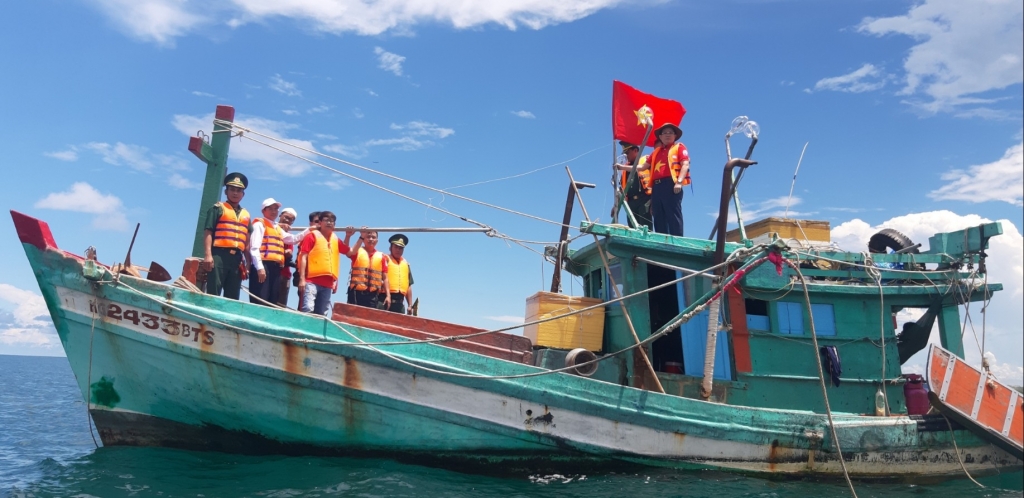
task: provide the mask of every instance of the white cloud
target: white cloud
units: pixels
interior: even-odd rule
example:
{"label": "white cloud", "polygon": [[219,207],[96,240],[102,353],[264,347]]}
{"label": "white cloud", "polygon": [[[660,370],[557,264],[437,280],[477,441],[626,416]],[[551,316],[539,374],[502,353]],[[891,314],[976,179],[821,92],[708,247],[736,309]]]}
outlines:
{"label": "white cloud", "polygon": [[370,96],[377,97],[379,96],[376,92],[371,89],[367,89],[366,91]]}
{"label": "white cloud", "polygon": [[517,111],[511,111],[511,114],[518,117],[528,119],[533,119],[536,117],[535,116],[532,112],[524,110],[521,110]]}
{"label": "white cloud", "polygon": [[378,67],[386,71],[391,72],[397,76],[402,76],[403,74],[402,64],[407,58],[387,51],[380,47],[375,47],[374,52],[378,57],[379,64]]}
{"label": "white cloud", "polygon": [[[985,351],[996,351],[1009,363],[1001,364],[1003,374],[1012,374],[1024,364],[1024,346],[1020,332],[1024,327],[1024,317],[1020,312],[1020,304],[1024,298],[1024,240],[1018,227],[1008,220],[1000,220],[1004,231],[1002,235],[991,238],[987,262],[990,282],[998,282],[1004,286],[1004,290],[994,294],[985,317],[986,337]],[[893,228],[905,234],[915,243],[922,243],[922,251],[928,249],[928,238],[937,233],[957,231],[991,221],[976,215],[960,215],[944,210],[905,215],[893,218],[873,227],[859,218],[841,224],[832,229],[832,241],[845,250],[857,252],[866,250],[868,238],[882,228]],[[975,365],[979,364],[981,355],[969,325],[964,338],[965,356]],[[981,335],[981,303],[972,303],[970,309],[977,334]],[[918,371],[925,360],[920,353],[908,361],[907,365],[918,364]],[[900,316],[902,320],[915,319],[920,313]],[[931,341],[938,343],[937,332],[933,331]],[[966,314],[961,306],[961,319]],[[1003,377],[998,377],[1007,382],[1014,382]]]}
{"label": "white cloud", "polygon": [[317,133],[317,134],[313,135],[317,138],[325,140],[336,140],[338,137],[328,134]]}
{"label": "white cloud", "polygon": [[282,114],[283,113],[290,116],[296,116],[301,114],[300,112],[296,110],[286,109],[287,110],[282,110]]}
{"label": "white cloud", "polygon": [[878,68],[871,64],[866,63],[858,69],[844,75],[822,79],[816,82],[813,89],[815,91],[821,91],[825,90],[846,92],[851,93],[859,93],[877,90],[883,87],[886,82],[884,73]]}
{"label": "white cloud", "polygon": [[195,12],[202,12],[197,3],[177,0],[91,0],[121,31],[134,38],[166,46],[172,46],[175,38],[183,36],[193,29],[211,20]]}
{"label": "white cloud", "polygon": [[1024,4],[1019,0],[988,0],[984,2],[966,2],[959,0],[927,0],[915,3],[905,15],[881,18],[865,18],[858,27],[860,32],[878,36],[890,34],[906,35],[920,42],[910,50],[903,64],[906,84],[901,93],[912,96],[922,92],[928,100],[908,102],[928,112],[952,111],[962,107],[993,103],[995,99],[976,97],[983,93],[1006,88],[1024,81],[1024,45],[1020,42],[1024,36]]}
{"label": "white cloud", "polygon": [[1017,206],[1024,206],[1024,154],[1024,141],[1007,149],[1002,158],[987,164],[970,166],[967,171],[956,169],[943,174],[941,178],[949,183],[929,193],[928,196],[937,200],[958,200],[976,203],[991,201],[1007,202]]}
{"label": "white cloud", "polygon": [[502,315],[497,316],[485,316],[482,318],[489,320],[506,323],[515,324],[521,324],[525,322],[524,317],[520,316]]}
{"label": "white cloud", "polygon": [[212,98],[216,96],[214,95],[206,92],[198,91],[192,91],[191,94],[196,96]]}
{"label": "white cloud", "polygon": [[73,184],[68,191],[52,193],[36,202],[34,207],[44,209],[51,209],[85,213],[96,215],[93,222],[93,227],[98,229],[125,230],[128,226],[128,222],[124,214],[124,207],[122,202],[118,197],[111,195],[104,195],[87,183],[83,182],[78,182]]}
{"label": "white cloud", "polygon": [[0,344],[7,346],[28,346],[48,349],[57,348],[60,344],[43,297],[37,293],[25,290],[6,284],[0,283],[0,299],[15,305],[14,311],[9,313],[0,311]]}
{"label": "white cloud", "polygon": [[352,146],[337,144],[324,146],[324,151],[336,153],[351,159],[360,159],[367,156],[369,153],[365,146],[359,145]]}
{"label": "white cloud", "polygon": [[77,147],[71,145],[67,150],[61,151],[48,152],[44,152],[45,156],[63,161],[72,162],[77,161],[78,157]]}
{"label": "white cloud", "polygon": [[364,117],[365,117],[365,115],[361,109],[357,107],[352,110],[352,113],[355,118],[360,119]]}
{"label": "white cloud", "polygon": [[307,113],[312,114],[323,113],[328,111],[331,107],[327,105],[319,105],[321,106],[314,107],[307,110]]}
{"label": "white cloud", "polygon": [[341,190],[348,187],[352,185],[352,183],[345,179],[341,179],[337,180],[327,180],[319,182],[316,182],[316,184],[324,186],[336,191]]}
{"label": "white cloud", "polygon": [[167,180],[168,184],[175,188],[182,189],[200,189],[204,186],[201,183],[195,182],[188,179],[178,173],[173,173]]}
{"label": "white cloud", "polygon": [[[232,162],[242,161],[261,165],[278,174],[293,177],[302,175],[311,168],[313,164],[271,149],[247,139],[243,138],[233,139],[230,148],[230,155]],[[297,125],[264,118],[247,116],[237,116],[234,123],[297,146],[312,150],[316,149],[311,141],[292,138],[287,136]],[[204,116],[175,115],[172,120],[172,125],[185,135],[191,136],[199,129],[205,129],[210,133],[214,116],[210,113]],[[299,156],[315,160],[312,155],[254,135],[253,140],[259,140],[281,148]]]}
{"label": "white cloud", "polygon": [[279,74],[275,74],[272,78],[268,86],[272,89],[287,96],[301,96],[302,94],[295,83],[284,80]]}
{"label": "white cloud", "polygon": [[[743,217],[747,224],[751,220],[756,220],[768,217],[780,217],[787,216],[791,218],[798,217],[809,214],[804,212],[797,211],[793,208],[802,203],[802,198],[795,196],[791,199],[786,195],[761,201],[748,203],[741,201]],[[734,225],[737,221],[733,207],[730,201],[730,210],[728,216],[728,223]],[[717,218],[719,212],[713,212],[708,215]],[[786,208],[788,203],[789,207],[788,214]]]}
{"label": "white cloud", "polygon": [[393,123],[389,126],[392,130],[401,131],[411,136],[421,136],[442,139],[454,134],[455,133],[453,129],[441,127],[435,124],[421,121],[412,121],[402,125]]}
{"label": "white cloud", "polygon": [[146,147],[118,142],[112,145],[107,143],[92,142],[85,145],[86,148],[102,156],[104,162],[114,165],[126,165],[138,171],[149,172],[153,167],[153,162],[147,157],[148,150]]}
{"label": "white cloud", "polygon": [[367,141],[364,145],[369,147],[380,146],[392,146],[392,150],[410,151],[419,150],[425,148],[434,144],[434,142],[429,140],[420,140],[410,136],[382,139],[375,139]]}

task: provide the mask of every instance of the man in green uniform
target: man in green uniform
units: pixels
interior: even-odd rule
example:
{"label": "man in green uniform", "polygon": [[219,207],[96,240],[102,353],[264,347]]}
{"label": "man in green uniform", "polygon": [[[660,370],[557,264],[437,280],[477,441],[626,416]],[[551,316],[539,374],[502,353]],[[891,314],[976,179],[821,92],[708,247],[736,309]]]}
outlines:
{"label": "man in green uniform", "polygon": [[215,204],[208,211],[204,227],[205,231],[204,244],[205,251],[204,268],[208,272],[206,290],[208,294],[219,295],[223,292],[223,297],[239,300],[241,285],[248,263],[244,261],[251,225],[250,215],[240,204],[248,184],[247,178],[242,173],[229,173],[224,180],[226,201]]}

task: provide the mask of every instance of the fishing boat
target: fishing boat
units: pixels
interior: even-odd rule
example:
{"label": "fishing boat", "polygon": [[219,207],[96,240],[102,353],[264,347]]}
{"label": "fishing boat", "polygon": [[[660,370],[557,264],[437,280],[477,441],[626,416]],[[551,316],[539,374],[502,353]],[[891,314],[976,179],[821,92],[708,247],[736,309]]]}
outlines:
{"label": "fishing boat", "polygon": [[[187,261],[176,284],[145,278],[130,264],[101,263],[93,251],[81,256],[60,247],[46,222],[12,210],[14,223],[98,434],[106,446],[157,446],[221,452],[384,456],[454,468],[477,466],[529,472],[563,468],[639,465],[684,469],[718,469],[767,476],[922,481],[1020,471],[1021,403],[1003,404],[1005,442],[996,444],[970,415],[952,420],[917,397],[925,385],[902,375],[901,364],[924,347],[935,322],[947,362],[963,358],[959,305],[988,299],[1001,285],[984,281],[986,246],[1001,230],[997,222],[932,237],[926,252],[889,233],[880,238],[883,252],[840,252],[826,242],[828,232],[811,222],[777,220],[726,232],[728,201],[735,198],[734,171],[755,164],[746,159],[731,159],[724,170],[720,217],[714,240],[666,235],[618,224],[581,223],[578,230],[593,240],[577,250],[555,247],[559,266],[584,280],[584,296],[563,296],[556,291],[533,296],[524,336],[509,330],[488,330],[337,303],[330,318],[204,294],[181,280],[195,280],[195,260]],[[218,106],[210,142],[194,136],[189,147],[209,167],[200,212],[218,200],[233,124],[233,108]],[[903,309],[925,310],[921,318],[897,330],[894,314]],[[934,371],[958,380],[971,369],[940,367],[934,359]],[[965,379],[974,386],[1001,385],[986,372]],[[570,206],[578,185],[570,181]]]}

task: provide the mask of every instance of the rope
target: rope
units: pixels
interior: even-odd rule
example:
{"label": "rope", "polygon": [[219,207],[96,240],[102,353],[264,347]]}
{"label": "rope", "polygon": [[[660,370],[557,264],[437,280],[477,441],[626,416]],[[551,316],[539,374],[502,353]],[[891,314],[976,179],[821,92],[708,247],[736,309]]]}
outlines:
{"label": "rope", "polygon": [[884,292],[882,284],[880,271],[874,267],[872,258],[866,252],[862,252],[865,263],[872,262],[871,266],[866,268],[866,273],[878,284],[880,303],[880,333],[881,355],[881,373],[880,380],[884,403],[883,412],[883,416],[890,416],[890,410],[887,395],[887,389],[885,388],[886,370],[885,326],[885,317]]}
{"label": "rope", "polygon": [[[559,222],[524,213],[452,193],[447,191],[408,180],[372,169],[367,167],[310,149],[267,135],[257,132],[229,121],[215,119],[214,124],[237,129],[295,148],[308,153],[344,164],[368,172],[417,187],[432,191],[491,208],[543,222],[560,226],[569,226],[569,228],[576,228]],[[378,188],[383,188],[312,160],[249,137],[238,134],[238,138],[244,138],[305,161],[327,170],[359,181]],[[392,191],[387,191],[404,198],[412,199]]]}
{"label": "rope", "polygon": [[93,354],[93,341],[96,319],[96,312],[92,311],[92,320],[90,332],[88,369],[87,378],[86,409],[87,418],[90,435],[95,446],[98,450],[99,446],[94,435],[93,427],[93,423],[90,412],[91,408],[91,374]]}
{"label": "rope", "polygon": [[606,147],[607,146],[600,146],[581,154],[571,159],[563,161],[527,172],[501,178],[476,182],[452,187],[448,187],[444,190],[449,190],[473,186],[500,181],[517,178],[565,164],[567,164],[591,153]]}
{"label": "rope", "polygon": [[815,362],[819,376],[819,381],[823,398],[830,430],[841,465],[845,479],[852,495],[857,498],[857,495],[852,483],[841,449],[831,410],[823,371],[820,359],[818,358],[820,351],[817,340],[812,310],[807,283],[805,278],[798,266],[787,259],[783,259],[797,274],[802,285],[812,333],[811,336],[815,351]]}
{"label": "rope", "polygon": [[958,461],[961,467],[965,474],[973,483],[982,488],[986,487],[980,483],[973,478],[968,471],[965,466],[961,457],[955,438],[954,432],[949,421],[948,417],[943,413],[942,415],[946,422],[950,432],[951,438]]}

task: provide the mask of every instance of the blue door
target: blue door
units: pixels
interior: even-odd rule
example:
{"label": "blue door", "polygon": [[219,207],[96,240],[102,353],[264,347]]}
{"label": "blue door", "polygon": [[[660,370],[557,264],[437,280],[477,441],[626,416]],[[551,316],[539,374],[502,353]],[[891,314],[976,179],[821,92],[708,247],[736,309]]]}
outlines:
{"label": "blue door", "polygon": [[[709,310],[703,311],[681,326],[683,356],[684,362],[684,374],[703,378],[704,359],[709,318]],[[727,332],[718,332],[716,340],[715,359],[713,379],[732,380],[731,357],[729,347],[728,336]],[[686,294],[681,283],[678,290],[679,304],[679,309],[684,310],[687,304]],[[682,276],[678,271],[677,278]]]}

